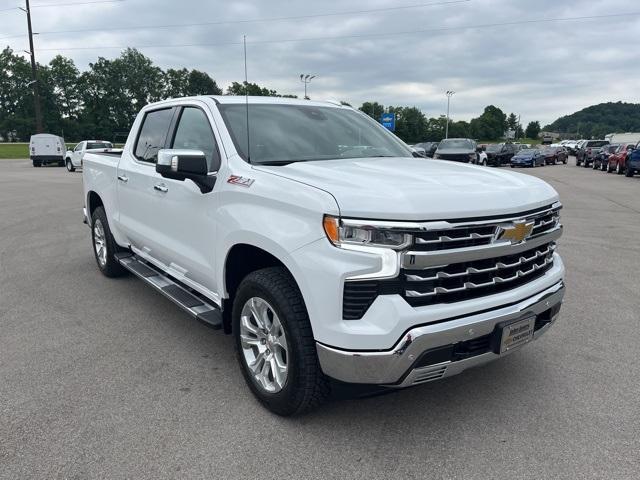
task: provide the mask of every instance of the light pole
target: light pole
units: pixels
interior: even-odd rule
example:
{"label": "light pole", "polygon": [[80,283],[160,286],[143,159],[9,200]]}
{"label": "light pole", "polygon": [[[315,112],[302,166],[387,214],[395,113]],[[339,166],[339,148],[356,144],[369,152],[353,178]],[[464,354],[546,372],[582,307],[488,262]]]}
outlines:
{"label": "light pole", "polygon": [[316,75],[304,74],[300,74],[300,81],[304,83],[305,89],[304,98],[308,100],[309,100],[309,98],[307,94],[307,84],[309,84],[310,83],[312,79],[316,77]]}
{"label": "light pole", "polygon": [[453,91],[448,91],[446,92],[447,100],[447,110],[446,125],[445,138],[448,138],[449,121],[450,101],[451,96],[456,93]]}
{"label": "light pole", "polygon": [[25,0],[25,7],[27,8],[18,7],[26,13],[28,30],[30,51],[26,53],[30,55],[31,62],[32,78],[34,97],[34,103],[36,126],[36,133],[43,133],[42,116],[40,104],[39,89],[36,66],[35,54],[33,42],[33,36],[34,34],[32,30],[29,0]]}

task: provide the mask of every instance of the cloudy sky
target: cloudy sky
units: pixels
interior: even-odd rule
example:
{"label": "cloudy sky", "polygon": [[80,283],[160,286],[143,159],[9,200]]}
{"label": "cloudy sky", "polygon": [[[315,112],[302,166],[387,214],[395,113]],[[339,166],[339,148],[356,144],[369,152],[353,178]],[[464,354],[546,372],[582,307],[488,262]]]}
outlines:
{"label": "cloudy sky", "polygon": [[[594,103],[609,101],[640,102],[640,0],[325,0],[321,1],[249,0],[128,0],[80,5],[69,5],[84,0],[32,0],[33,21],[38,61],[47,62],[58,53],[71,57],[82,70],[99,56],[115,57],[124,46],[136,46],[162,68],[194,68],[206,71],[222,86],[243,79],[242,35],[248,35],[249,80],[282,92],[302,95],[303,87],[299,80],[299,73],[317,74],[309,89],[313,99],[336,98],[358,105],[369,99],[388,105],[419,106],[429,117],[445,113],[446,105],[445,90],[455,90],[450,112],[454,119],[469,119],[478,115],[487,104],[494,104],[507,112],[520,113],[523,123],[536,119],[544,124]],[[24,14],[18,10],[5,10],[23,4],[22,0],[0,0],[0,42],[17,50],[28,49]],[[609,17],[541,22],[535,20],[609,16]]]}

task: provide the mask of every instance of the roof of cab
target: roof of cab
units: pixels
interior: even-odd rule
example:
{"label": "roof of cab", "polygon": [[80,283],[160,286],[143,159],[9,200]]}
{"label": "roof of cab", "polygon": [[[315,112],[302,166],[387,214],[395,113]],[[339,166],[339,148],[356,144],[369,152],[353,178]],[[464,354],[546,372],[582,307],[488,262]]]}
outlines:
{"label": "roof of cab", "polygon": [[324,101],[307,100],[298,98],[290,98],[263,96],[248,96],[250,97],[240,96],[224,95],[210,96],[202,95],[200,96],[182,97],[167,99],[146,106],[160,106],[164,104],[169,104],[178,103],[182,101],[195,100],[205,101],[212,100],[219,104],[244,104],[248,100],[249,104],[277,104],[304,105],[341,108],[352,108],[341,104],[339,101],[328,100]]}

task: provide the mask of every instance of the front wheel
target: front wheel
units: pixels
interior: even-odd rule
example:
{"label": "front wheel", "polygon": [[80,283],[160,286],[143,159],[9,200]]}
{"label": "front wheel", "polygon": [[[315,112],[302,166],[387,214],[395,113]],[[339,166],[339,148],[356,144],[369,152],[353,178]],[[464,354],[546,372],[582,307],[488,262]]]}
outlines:
{"label": "front wheel", "polygon": [[623,174],[624,173],[624,169],[619,162],[616,163],[615,173],[619,175]]}
{"label": "front wheel", "polygon": [[123,249],[117,245],[111,233],[104,208],[101,206],[95,209],[92,215],[91,232],[92,230],[92,240],[95,258],[101,272],[108,277],[117,277],[125,275],[128,271],[115,259],[115,254]]}
{"label": "front wheel", "polygon": [[74,172],[75,170],[75,168],[72,163],[70,159],[67,159],[66,162],[66,167],[69,172]]}
{"label": "front wheel", "polygon": [[288,271],[280,266],[256,271],[248,275],[240,284],[233,304],[232,327],[238,359],[246,382],[255,396],[267,409],[279,415],[286,416],[305,413],[321,404],[327,397],[330,391],[328,378],[322,373],[317,357],[315,341],[302,295]]}
{"label": "front wheel", "polygon": [[626,170],[625,168],[625,176],[628,177],[633,177],[634,175],[634,171],[630,166],[627,166]]}

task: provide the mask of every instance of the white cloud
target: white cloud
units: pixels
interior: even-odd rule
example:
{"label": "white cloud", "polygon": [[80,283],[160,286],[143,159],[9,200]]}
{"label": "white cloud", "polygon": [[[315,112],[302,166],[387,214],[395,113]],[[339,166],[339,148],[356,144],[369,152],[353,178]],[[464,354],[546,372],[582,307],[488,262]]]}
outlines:
{"label": "white cloud", "polygon": [[[38,49],[54,48],[60,51],[38,51],[39,62],[48,62],[57,52],[72,58],[82,70],[99,56],[112,57],[119,55],[119,49],[62,50],[67,47],[163,45],[240,42],[244,33],[249,37],[249,79],[286,93],[303,94],[299,73],[317,74],[309,89],[313,98],[336,97],[357,105],[369,99],[388,105],[416,105],[431,117],[444,113],[446,106],[444,91],[451,88],[457,92],[452,103],[453,119],[468,119],[479,114],[489,103],[520,114],[524,123],[535,118],[545,123],[599,101],[639,101],[637,86],[640,75],[640,50],[636,47],[640,32],[640,14],[591,20],[480,27],[481,25],[559,17],[630,13],[640,8],[628,0],[473,0],[463,3],[375,13],[253,23],[40,35],[35,38]],[[183,0],[176,2],[153,0],[129,0],[124,2],[57,8],[38,8],[33,11],[35,31],[67,30],[265,18],[372,9],[414,4],[431,0],[361,0],[285,1]],[[140,49],[162,68],[195,68],[206,71],[222,85],[243,79],[242,48],[238,45]],[[4,35],[25,33],[24,17],[20,11],[0,12]],[[256,41],[388,33],[384,36],[257,44]],[[3,40],[18,51],[26,48],[26,37]],[[428,31],[404,36],[393,33],[417,30]]]}

